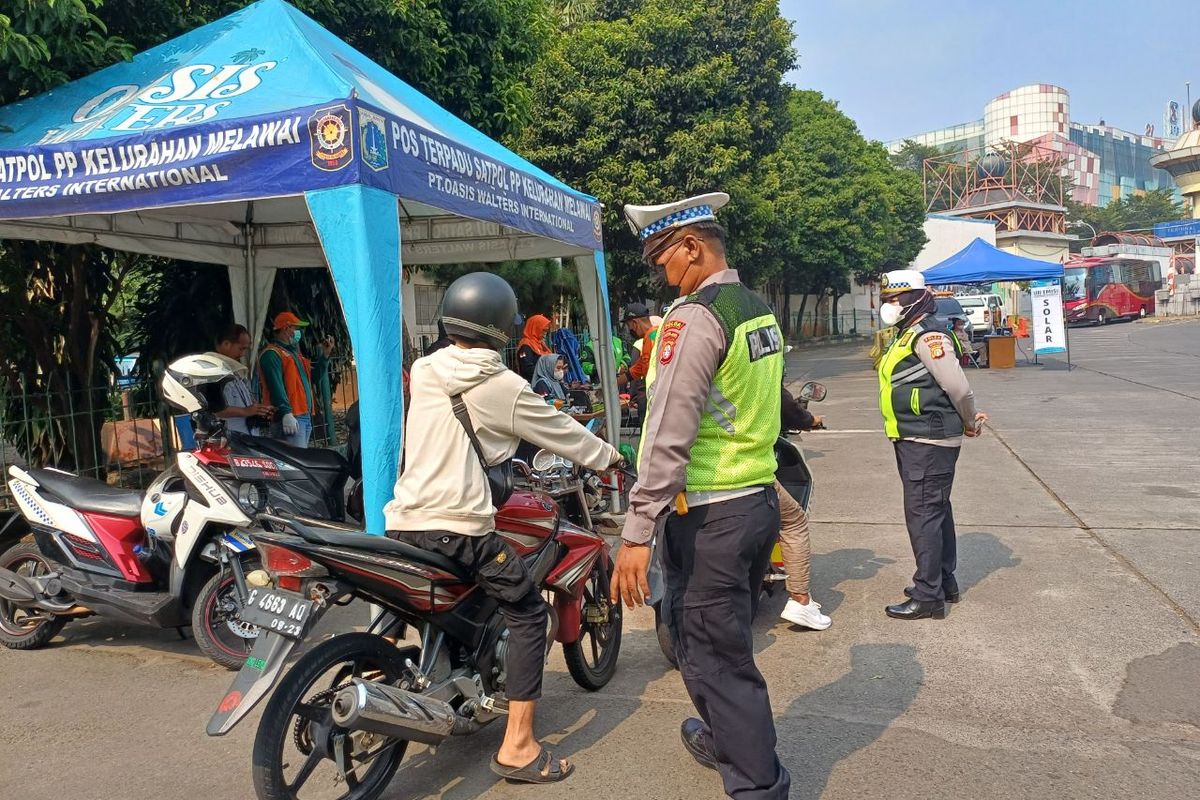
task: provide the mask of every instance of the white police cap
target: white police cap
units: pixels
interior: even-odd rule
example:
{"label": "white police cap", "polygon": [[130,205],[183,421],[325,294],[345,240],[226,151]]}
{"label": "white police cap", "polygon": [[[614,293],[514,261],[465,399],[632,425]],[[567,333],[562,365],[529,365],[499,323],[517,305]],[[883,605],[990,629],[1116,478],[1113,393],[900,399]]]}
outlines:
{"label": "white police cap", "polygon": [[676,202],[658,205],[625,205],[624,213],[633,232],[643,241],[664,230],[717,219],[714,212],[728,203],[730,196],[722,192],[713,192],[700,195]]}
{"label": "white police cap", "polygon": [[920,271],[912,270],[896,270],[885,273],[882,278],[880,292],[881,296],[893,295],[913,290],[926,288],[925,278]]}

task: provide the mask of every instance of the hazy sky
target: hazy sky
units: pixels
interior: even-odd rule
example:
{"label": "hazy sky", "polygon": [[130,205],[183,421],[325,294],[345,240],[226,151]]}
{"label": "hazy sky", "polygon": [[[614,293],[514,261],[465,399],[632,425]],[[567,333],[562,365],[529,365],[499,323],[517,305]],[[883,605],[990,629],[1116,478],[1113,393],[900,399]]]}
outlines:
{"label": "hazy sky", "polygon": [[1186,101],[1185,81],[1192,81],[1192,103],[1200,98],[1200,0],[1011,0],[1001,3],[906,0],[780,0],[783,15],[793,21],[800,68],[787,76],[797,86],[821,91],[857,122],[866,137],[884,141],[982,118],[984,105],[998,94],[1029,83],[1051,83],[1070,92],[1072,122],[1095,123],[1100,120],[1140,134],[1149,122],[1161,136],[1163,113],[1168,100]]}

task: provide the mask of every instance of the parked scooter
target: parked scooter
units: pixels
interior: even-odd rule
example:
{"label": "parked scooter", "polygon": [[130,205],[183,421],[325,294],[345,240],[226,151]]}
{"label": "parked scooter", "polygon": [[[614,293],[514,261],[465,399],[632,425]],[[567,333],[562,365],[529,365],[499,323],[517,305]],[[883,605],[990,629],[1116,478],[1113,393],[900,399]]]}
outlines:
{"label": "parked scooter", "polygon": [[[798,438],[799,431],[782,431],[774,446],[777,463],[776,479],[807,513],[813,492],[813,480],[802,449],[790,437]],[[662,652],[674,668],[678,666],[673,642],[663,607],[665,588],[660,549],[656,539],[648,576],[651,591],[650,604],[654,610],[657,636]],[[773,549],[767,573],[764,577],[760,595],[773,596],[777,589],[787,578],[780,545],[777,541]],[[796,399],[806,408],[809,402],[822,402],[827,395],[826,386],[815,382],[806,382]]]}
{"label": "parked scooter", "polygon": [[[454,561],[394,540],[327,523],[264,514],[262,521],[275,530],[251,533],[263,555],[265,570],[247,576],[252,589],[242,617],[264,631],[208,726],[209,735],[225,735],[274,687],[258,727],[253,752],[253,781],[260,800],[289,800],[320,785],[339,797],[370,800],[385,790],[411,741],[436,746],[453,735],[471,734],[505,714],[507,628],[497,606]],[[622,608],[608,601],[612,563],[605,539],[564,519],[559,506],[544,492],[517,490],[497,514],[497,530],[525,562],[535,583],[552,595],[549,642],[560,641],[570,675],[586,690],[599,690],[615,673],[622,632]],[[307,650],[280,681],[285,660],[327,609],[358,599],[368,600],[384,609],[366,632],[344,633]],[[383,637],[400,637],[410,625],[421,632],[421,646],[398,647]]]}
{"label": "parked scooter", "polygon": [[[112,487],[103,482],[55,469],[9,467],[9,487],[21,514],[21,524],[8,526],[0,543],[0,644],[11,649],[34,649],[47,644],[70,619],[96,614],[157,627],[180,627],[191,624],[198,645],[206,655],[227,668],[238,668],[247,655],[258,632],[237,618],[240,575],[259,563],[253,542],[237,530],[249,525],[256,510],[250,485],[237,481],[238,460],[229,458],[219,440],[209,438],[200,386],[227,377],[228,368],[202,355],[173,362],[163,375],[163,395],[170,404],[197,416],[200,447],[194,452],[177,452],[174,464],[155,479],[144,493]],[[20,541],[31,532],[34,542]]]}

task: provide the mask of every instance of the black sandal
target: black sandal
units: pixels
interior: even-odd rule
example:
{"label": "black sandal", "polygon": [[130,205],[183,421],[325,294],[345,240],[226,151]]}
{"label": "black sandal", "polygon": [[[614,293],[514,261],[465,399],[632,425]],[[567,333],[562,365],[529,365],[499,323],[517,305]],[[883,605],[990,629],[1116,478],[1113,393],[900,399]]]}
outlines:
{"label": "black sandal", "polygon": [[512,782],[539,784],[552,783],[564,780],[573,773],[575,766],[571,763],[567,763],[566,768],[562,768],[562,760],[555,758],[551,752],[543,747],[537,757],[528,764],[522,767],[512,767],[501,764],[495,755],[491,760],[490,768],[496,774]]}

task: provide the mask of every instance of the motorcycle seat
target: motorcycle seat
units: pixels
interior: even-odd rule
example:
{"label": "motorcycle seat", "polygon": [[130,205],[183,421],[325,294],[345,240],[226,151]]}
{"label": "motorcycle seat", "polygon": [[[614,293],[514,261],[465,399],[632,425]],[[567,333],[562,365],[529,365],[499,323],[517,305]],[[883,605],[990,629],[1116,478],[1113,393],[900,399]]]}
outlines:
{"label": "motorcycle seat", "polygon": [[473,576],[458,562],[440,555],[385,536],[368,534],[361,529],[340,523],[295,515],[285,517],[289,528],[307,541],[339,547],[363,550],[389,555],[397,555],[443,571],[465,582],[474,582]]}
{"label": "motorcycle seat", "polygon": [[140,513],[143,496],[139,492],[113,487],[101,481],[47,468],[29,468],[26,472],[48,493],[65,504],[78,510],[109,514],[125,517],[138,517]]}
{"label": "motorcycle seat", "polygon": [[343,456],[334,450],[322,448],[304,448],[291,445],[274,438],[250,436],[237,434],[230,438],[233,452],[238,453],[248,450],[262,453],[295,465],[302,469],[341,472],[349,473],[349,464]]}

